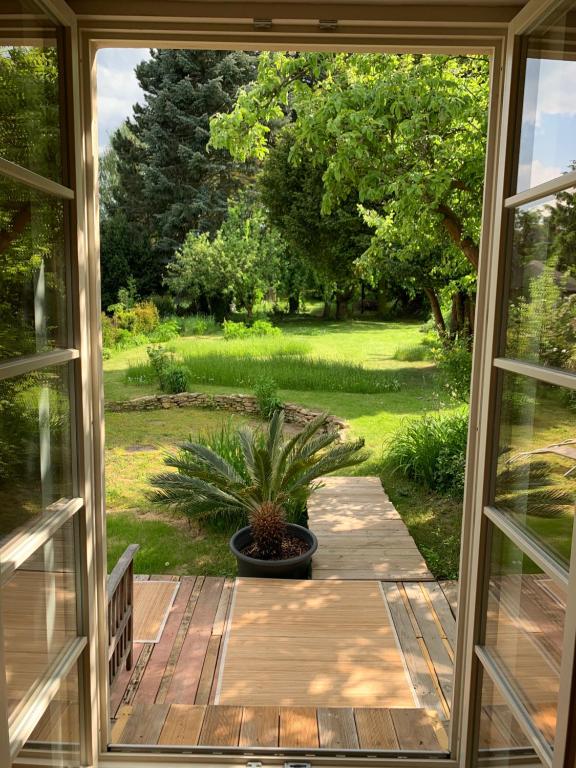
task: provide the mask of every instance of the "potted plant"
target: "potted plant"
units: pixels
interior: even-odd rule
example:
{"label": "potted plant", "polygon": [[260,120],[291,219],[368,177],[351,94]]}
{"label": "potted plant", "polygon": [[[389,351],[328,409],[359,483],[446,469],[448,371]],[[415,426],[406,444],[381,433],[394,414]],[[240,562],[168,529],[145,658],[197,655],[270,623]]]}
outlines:
{"label": "potted plant", "polygon": [[190,442],[183,445],[184,458],[169,457],[165,462],[179,470],[175,473],[165,473],[151,479],[156,490],[152,497],[155,501],[197,517],[210,513],[241,516],[247,523],[231,537],[230,547],[237,560],[239,575],[278,578],[306,578],[309,574],[311,559],[317,548],[317,539],[309,529],[288,520],[287,509],[296,505],[304,506],[311,492],[322,485],[319,478],[334,471],[359,464],[367,458],[363,440],[340,442],[338,431],[330,426],[327,415],[319,416],[290,438],[284,437],[284,412],[276,410],[264,434],[248,428],[238,430],[243,466],[242,473],[223,457],[204,445]]}

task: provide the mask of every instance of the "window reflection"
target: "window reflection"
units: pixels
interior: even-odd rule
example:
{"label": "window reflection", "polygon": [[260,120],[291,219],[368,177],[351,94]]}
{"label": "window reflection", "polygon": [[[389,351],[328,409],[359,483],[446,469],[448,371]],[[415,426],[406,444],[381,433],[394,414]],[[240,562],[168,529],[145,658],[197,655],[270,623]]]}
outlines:
{"label": "window reflection", "polygon": [[576,62],[573,55],[573,31],[576,26],[576,12],[572,3],[572,10],[563,12],[556,18],[548,21],[529,36],[524,89],[517,191],[522,191],[559,176],[575,168],[576,156]]}
{"label": "window reflection", "polygon": [[569,565],[576,496],[576,431],[575,392],[510,374],[504,374],[495,501],[497,507],[513,517],[514,521],[538,540],[565,566]]}
{"label": "window reflection", "polygon": [[[530,743],[505,701],[492,682],[487,673],[483,672],[479,741],[479,747],[481,751],[498,751],[505,750],[514,753],[520,752],[524,754],[531,751]],[[508,765],[505,759],[500,765]]]}
{"label": "window reflection", "polygon": [[54,41],[42,42],[35,45],[0,45],[0,156],[39,174],[57,181],[62,181],[59,117],[58,55]]}
{"label": "window reflection", "polygon": [[26,188],[0,176],[0,360],[41,351],[57,346],[67,346],[66,263],[64,241],[64,204],[58,200]]}
{"label": "window reflection", "polygon": [[3,586],[1,594],[3,619],[5,664],[9,714],[16,710],[23,698],[46,674],[50,666],[70,641],[77,637],[74,535],[73,522],[69,520],[54,537],[36,551],[10,578]]}
{"label": "window reflection", "polygon": [[485,645],[504,671],[517,695],[546,740],[552,746],[555,738],[560,669],[566,602],[566,594],[498,530],[494,530],[493,535]]}
{"label": "window reflection", "polygon": [[514,215],[512,266],[506,346],[506,356],[543,365],[576,371],[576,190],[570,189],[556,195],[519,208]]}
{"label": "window reflection", "polygon": [[48,505],[62,498],[69,498],[73,495],[72,478],[72,461],[69,390],[71,372],[67,366],[49,368],[0,382],[0,543],[2,538],[46,509]]}

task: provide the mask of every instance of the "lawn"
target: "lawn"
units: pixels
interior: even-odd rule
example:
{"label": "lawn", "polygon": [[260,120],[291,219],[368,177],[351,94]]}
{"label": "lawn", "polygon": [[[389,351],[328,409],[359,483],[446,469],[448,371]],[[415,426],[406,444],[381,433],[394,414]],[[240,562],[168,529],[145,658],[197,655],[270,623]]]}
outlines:
{"label": "lawn", "polygon": [[[434,396],[434,367],[429,361],[406,362],[393,359],[397,349],[422,343],[419,323],[359,321],[335,323],[310,319],[284,323],[283,336],[236,342],[213,336],[180,338],[168,344],[196,370],[196,391],[221,392],[251,392],[251,378],[271,369],[266,364],[271,360],[275,363],[274,375],[282,399],[332,413],[348,421],[352,435],[364,437],[372,458],[356,472],[381,475],[386,488],[434,572],[443,578],[457,575],[460,525],[460,503],[425,492],[408,482],[382,474],[381,459],[385,444],[402,420],[440,407]],[[189,409],[124,414],[111,412],[106,418],[106,461],[109,550],[111,566],[127,543],[136,542],[142,546],[135,565],[139,572],[228,574],[234,571],[227,549],[227,534],[204,535],[154,509],[146,499],[147,478],[162,468],[162,452],[192,434],[217,426],[226,415]],[[157,391],[154,382],[137,372],[147,358],[145,347],[119,352],[104,362],[106,400],[128,399]],[[319,385],[318,366],[311,378],[309,372],[314,364],[323,366],[324,388]],[[398,391],[385,391],[380,382],[399,381]],[[343,391],[343,380],[356,391]]]}

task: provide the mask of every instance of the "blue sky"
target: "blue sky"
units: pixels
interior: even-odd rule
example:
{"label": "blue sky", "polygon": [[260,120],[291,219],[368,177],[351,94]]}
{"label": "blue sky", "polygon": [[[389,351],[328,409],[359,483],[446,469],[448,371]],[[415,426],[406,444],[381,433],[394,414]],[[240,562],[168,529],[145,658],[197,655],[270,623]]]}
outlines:
{"label": "blue sky", "polygon": [[149,49],[101,49],[97,54],[98,131],[99,145],[100,154],[109,146],[110,137],[132,111],[133,105],[138,102],[143,103],[144,99],[143,93],[138,84],[134,71],[135,66],[141,61],[149,58]]}
{"label": "blue sky", "polygon": [[522,190],[531,187],[558,176],[570,169],[570,165],[576,160],[576,100],[573,96],[576,92],[576,62],[570,61],[539,59],[529,59],[527,67],[521,142],[521,151],[518,190]]}

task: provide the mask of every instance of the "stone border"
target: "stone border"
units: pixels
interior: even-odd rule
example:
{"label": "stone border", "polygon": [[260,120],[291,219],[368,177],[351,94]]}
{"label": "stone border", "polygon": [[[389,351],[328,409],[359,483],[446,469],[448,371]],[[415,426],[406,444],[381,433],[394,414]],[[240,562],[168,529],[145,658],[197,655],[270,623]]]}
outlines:
{"label": "stone border", "polygon": [[[251,395],[237,394],[223,394],[195,393],[186,392],[177,394],[165,394],[144,396],[125,401],[118,401],[107,403],[104,409],[109,412],[133,412],[164,409],[192,407],[235,412],[255,416],[260,416],[258,405],[255,397]],[[304,426],[323,412],[318,410],[308,409],[294,403],[284,403],[285,422]],[[339,430],[345,430],[347,426],[346,422],[332,415],[328,415],[328,425]]]}

